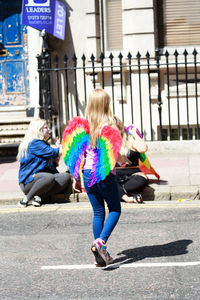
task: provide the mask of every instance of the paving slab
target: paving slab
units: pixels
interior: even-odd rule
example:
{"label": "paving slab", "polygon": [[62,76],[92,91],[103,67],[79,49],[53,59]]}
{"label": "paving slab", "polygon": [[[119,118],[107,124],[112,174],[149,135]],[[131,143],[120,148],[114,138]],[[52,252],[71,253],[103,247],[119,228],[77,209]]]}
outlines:
{"label": "paving slab", "polygon": [[[199,142],[183,143],[188,151],[181,151],[180,142],[172,143],[173,147],[170,151],[170,143],[152,143],[149,149],[148,157],[152,165],[162,178],[158,182],[153,175],[149,175],[150,181],[149,186],[145,188],[142,194],[145,201],[151,202],[152,201],[160,201],[184,199],[200,199],[200,151]],[[0,161],[0,205],[16,205],[19,200],[23,198],[23,195],[18,184],[18,178],[19,162],[14,159],[5,159]],[[86,193],[78,194],[71,192],[70,194],[60,195],[57,197],[52,198],[52,203],[88,202],[88,198]],[[64,163],[63,159],[61,159],[60,164],[58,168],[60,172],[68,171]],[[155,150],[157,146],[159,149]]]}

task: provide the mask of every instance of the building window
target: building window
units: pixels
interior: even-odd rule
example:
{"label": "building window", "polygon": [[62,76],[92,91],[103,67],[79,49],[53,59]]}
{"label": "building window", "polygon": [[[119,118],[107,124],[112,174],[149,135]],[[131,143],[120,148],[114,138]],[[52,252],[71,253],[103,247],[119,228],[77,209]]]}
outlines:
{"label": "building window", "polygon": [[187,1],[189,0],[157,0],[157,15],[158,35],[158,39],[159,47],[170,46],[193,46],[200,45],[200,33],[199,35],[200,27],[200,0]]}
{"label": "building window", "polygon": [[[166,126],[162,126],[162,141],[179,140],[179,137],[178,130],[177,126],[173,125],[172,127],[171,125],[171,138],[169,135],[169,128]],[[198,139],[197,134],[197,129],[195,124],[190,124],[189,133],[189,139],[194,140]],[[187,140],[187,126],[185,125],[181,125],[180,128],[180,140]],[[157,126],[157,131],[158,137],[160,140],[160,128],[161,127]]]}
{"label": "building window", "polygon": [[109,51],[122,50],[123,46],[122,25],[122,0],[100,0],[100,14],[101,24],[102,52],[107,51]]}
{"label": "building window", "polygon": [[122,7],[121,0],[107,0],[106,3],[106,38],[107,50],[118,50],[122,49]]}

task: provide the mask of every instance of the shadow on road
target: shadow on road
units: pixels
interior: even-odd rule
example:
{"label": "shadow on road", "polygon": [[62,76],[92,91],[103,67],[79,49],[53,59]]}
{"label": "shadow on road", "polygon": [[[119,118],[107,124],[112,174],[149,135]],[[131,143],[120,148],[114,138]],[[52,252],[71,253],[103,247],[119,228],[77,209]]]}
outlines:
{"label": "shadow on road", "polygon": [[[193,242],[192,240],[180,240],[172,242],[166,244],[160,245],[147,246],[130,249],[124,250],[116,255],[125,255],[121,257],[114,260],[114,264],[119,264],[119,265],[132,263],[137,261],[142,260],[148,257],[159,257],[174,256],[187,254],[188,253],[187,246]],[[111,266],[106,268],[106,270],[112,269],[112,264]]]}

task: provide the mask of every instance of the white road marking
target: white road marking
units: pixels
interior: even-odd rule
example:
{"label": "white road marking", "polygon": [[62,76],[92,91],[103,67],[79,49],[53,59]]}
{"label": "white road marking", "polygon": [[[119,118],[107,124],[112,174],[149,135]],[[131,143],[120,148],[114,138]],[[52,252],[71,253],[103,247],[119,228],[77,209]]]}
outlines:
{"label": "white road marking", "polygon": [[75,269],[73,270],[86,269],[92,269],[97,267],[93,264],[94,265],[89,265],[89,264],[87,265],[59,265],[55,266],[57,265],[53,266],[42,266],[41,269],[44,270],[62,270],[60,269],[66,270],[64,269],[68,270],[72,270]]}
{"label": "white road marking", "polygon": [[[106,268],[134,268],[159,267],[179,267],[196,266],[200,265],[200,261],[192,262],[173,262],[153,263],[132,263],[122,264],[118,263],[107,266]],[[72,270],[91,269],[96,269],[96,266],[93,264],[89,264],[87,265],[63,265],[47,266],[43,266],[42,265],[41,270]]]}

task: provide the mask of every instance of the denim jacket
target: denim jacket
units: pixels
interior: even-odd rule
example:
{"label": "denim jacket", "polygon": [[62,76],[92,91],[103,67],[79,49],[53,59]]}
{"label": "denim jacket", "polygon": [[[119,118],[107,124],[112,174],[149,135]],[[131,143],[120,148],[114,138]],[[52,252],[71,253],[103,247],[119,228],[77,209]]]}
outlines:
{"label": "denim jacket", "polygon": [[54,159],[58,157],[59,149],[60,148],[52,148],[49,144],[42,140],[37,139],[33,139],[30,143],[28,147],[27,156],[20,159],[20,167],[18,177],[19,179],[19,183],[27,184],[29,182],[33,181],[35,173],[41,172],[47,168],[48,168],[49,162],[49,161],[52,157]]}

